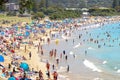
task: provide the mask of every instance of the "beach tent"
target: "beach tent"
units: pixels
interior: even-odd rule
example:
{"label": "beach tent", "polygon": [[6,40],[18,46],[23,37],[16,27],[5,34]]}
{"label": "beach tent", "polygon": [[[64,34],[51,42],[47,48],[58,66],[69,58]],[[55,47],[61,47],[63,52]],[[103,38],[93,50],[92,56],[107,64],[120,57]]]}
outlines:
{"label": "beach tent", "polygon": [[29,65],[27,63],[23,62],[20,64],[20,69],[21,67],[24,71],[28,71],[29,69]]}
{"label": "beach tent", "polygon": [[0,62],[4,62],[4,58],[1,54],[0,57]]}
{"label": "beach tent", "polygon": [[8,78],[8,80],[16,80],[16,78],[15,77],[12,77]]}

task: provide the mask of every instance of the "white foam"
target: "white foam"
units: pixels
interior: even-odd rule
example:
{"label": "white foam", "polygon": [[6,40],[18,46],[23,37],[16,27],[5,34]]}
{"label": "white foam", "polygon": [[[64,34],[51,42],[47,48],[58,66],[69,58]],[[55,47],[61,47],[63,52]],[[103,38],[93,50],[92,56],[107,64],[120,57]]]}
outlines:
{"label": "white foam", "polygon": [[96,79],[92,79],[95,80],[104,80],[100,78],[94,78]]}
{"label": "white foam", "polygon": [[117,73],[120,73],[120,69],[119,70],[118,68]]}
{"label": "white foam", "polygon": [[80,45],[80,43],[78,44],[73,47],[74,49],[79,47]]}
{"label": "white foam", "polygon": [[64,36],[64,33],[61,37],[64,39],[70,39],[70,37],[66,36]]}
{"label": "white foam", "polygon": [[71,51],[70,52],[69,54],[73,55],[75,53]]}
{"label": "white foam", "polygon": [[71,80],[68,78],[66,77],[68,76],[58,75],[58,80]]}
{"label": "white foam", "polygon": [[96,50],[94,48],[90,47],[87,49],[92,50]]}
{"label": "white foam", "polygon": [[60,69],[57,70],[57,72],[66,72],[67,68],[66,70],[66,67],[61,66]]}
{"label": "white foam", "polygon": [[87,60],[83,60],[85,61],[83,62],[85,66],[93,70],[94,71],[101,72],[103,71],[99,69],[94,65],[95,64]]}
{"label": "white foam", "polygon": [[108,61],[103,61],[103,64],[106,64],[107,62]]}

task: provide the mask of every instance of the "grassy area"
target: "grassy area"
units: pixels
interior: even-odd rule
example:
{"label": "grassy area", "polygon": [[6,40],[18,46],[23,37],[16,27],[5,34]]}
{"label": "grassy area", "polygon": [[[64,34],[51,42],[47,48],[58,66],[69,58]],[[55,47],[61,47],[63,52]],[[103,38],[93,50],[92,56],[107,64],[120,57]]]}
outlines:
{"label": "grassy area", "polygon": [[[11,16],[0,15],[0,26],[7,26],[5,25],[10,26],[12,24],[14,24],[20,22],[25,22],[30,23],[32,21],[30,17],[23,17]],[[2,23],[3,21],[7,21],[6,20],[10,22],[11,23],[3,24]]]}

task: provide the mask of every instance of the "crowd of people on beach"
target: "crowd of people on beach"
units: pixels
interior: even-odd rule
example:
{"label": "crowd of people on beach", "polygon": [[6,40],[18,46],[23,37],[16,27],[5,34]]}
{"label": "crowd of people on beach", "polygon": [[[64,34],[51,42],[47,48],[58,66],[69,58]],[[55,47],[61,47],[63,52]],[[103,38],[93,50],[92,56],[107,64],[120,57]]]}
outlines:
{"label": "crowd of people on beach", "polygon": [[[40,53],[41,56],[44,56],[44,51],[45,49],[41,46],[43,45],[47,42],[48,46],[53,41],[55,41],[56,45],[59,43],[59,40],[56,40],[59,36],[52,33],[53,32],[61,34],[67,37],[70,37],[72,32],[72,30],[76,29],[77,30],[85,30],[89,28],[93,28],[100,27],[101,25],[108,24],[112,22],[115,22],[120,20],[120,17],[113,17],[109,18],[99,17],[94,17],[96,18],[78,19],[67,19],[59,22],[53,21],[46,21],[42,24],[41,24],[36,21],[35,21],[30,24],[25,24],[25,27],[21,26],[19,22],[19,24],[14,24],[13,26],[0,29],[0,55],[2,55],[2,56],[10,59],[8,64],[3,64],[7,61],[3,61],[0,65],[1,72],[0,75],[3,79],[7,78],[8,80],[12,80],[11,77],[14,80],[32,80],[31,76],[35,76],[37,78],[34,80],[44,80],[43,73],[41,70],[37,71],[34,71],[34,69],[30,70],[30,65],[26,70],[26,66],[21,67],[22,62],[29,60],[31,60],[31,59],[34,54],[30,51],[28,52],[28,50],[27,45],[39,49],[35,52]],[[63,50],[63,52],[59,54],[57,53],[57,49],[52,49],[51,51],[50,49],[49,55],[48,53],[49,58],[54,58],[56,63],[56,66],[55,64],[50,64],[48,60],[46,62],[46,74],[48,79],[51,79],[51,75],[52,73],[53,77],[52,80],[58,80],[59,73],[57,71],[55,67],[60,64],[60,58],[61,60],[64,56],[65,61],[67,61],[69,56],[66,54],[66,50]],[[25,55],[21,55],[17,54],[20,50],[21,52],[21,47],[22,47],[24,46],[23,52],[26,53],[28,53],[29,58],[28,60]],[[98,43],[101,42],[92,38],[88,41],[98,44],[98,47],[99,48],[101,48],[103,46]],[[67,65],[66,72],[69,72],[70,70],[70,65]],[[109,39],[111,35],[109,34],[111,33],[107,32],[104,34],[107,35],[108,38],[106,39]],[[77,38],[81,39],[83,34],[79,34]],[[91,34],[86,32],[86,36],[87,35],[91,36]],[[104,47],[106,44],[105,42],[103,43]],[[85,55],[87,55],[87,51],[85,51]],[[65,39],[66,43],[68,40],[69,39]],[[54,71],[51,73],[51,68]],[[73,45],[75,41],[73,38]],[[99,38],[100,34],[96,37]],[[83,40],[83,42],[87,41],[88,40]],[[35,44],[35,42],[36,41],[39,43]],[[103,41],[105,40],[103,38],[101,41]],[[109,47],[112,47],[112,45],[109,45]],[[29,64],[27,63],[23,64],[25,65]],[[94,26],[97,25],[98,25],[99,23],[99,26]],[[59,55],[59,58],[56,56]],[[69,32],[67,31],[68,29],[69,31]],[[42,37],[39,36],[42,35]],[[74,55],[73,55],[74,57],[76,56]],[[115,41],[114,39],[113,42]],[[80,45],[82,44],[81,42]],[[120,47],[120,42],[119,45]],[[117,38],[116,40],[118,40]],[[52,66],[52,68],[50,67]],[[18,27],[19,26],[21,27]],[[43,38],[44,37],[46,38]]]}

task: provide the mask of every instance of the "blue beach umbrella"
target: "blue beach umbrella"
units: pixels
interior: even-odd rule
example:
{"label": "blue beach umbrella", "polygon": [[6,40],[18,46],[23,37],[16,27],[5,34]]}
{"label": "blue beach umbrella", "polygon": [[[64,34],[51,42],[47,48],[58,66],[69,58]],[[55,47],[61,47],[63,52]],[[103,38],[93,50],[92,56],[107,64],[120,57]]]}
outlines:
{"label": "blue beach umbrella", "polygon": [[46,28],[51,28],[51,25],[46,25]]}
{"label": "blue beach umbrella", "polygon": [[1,54],[0,57],[0,62],[4,62],[4,58]]}
{"label": "blue beach umbrella", "polygon": [[58,26],[53,26],[56,28],[58,28]]}
{"label": "blue beach umbrella", "polygon": [[25,29],[26,28],[28,30],[32,29],[31,28],[30,25],[26,25]]}
{"label": "blue beach umbrella", "polygon": [[30,34],[30,32],[26,31],[25,34],[25,35],[27,38]]}
{"label": "blue beach umbrella", "polygon": [[24,69],[24,71],[28,71],[29,69],[29,65],[27,63],[23,62],[19,65],[21,66],[19,67]]}
{"label": "blue beach umbrella", "polygon": [[32,28],[32,32],[35,33],[38,31],[34,29],[33,30]]}
{"label": "blue beach umbrella", "polygon": [[0,34],[3,35],[6,33],[3,31],[1,31]]}
{"label": "blue beach umbrella", "polygon": [[41,24],[36,25],[40,28],[43,28],[43,25]]}
{"label": "blue beach umbrella", "polygon": [[41,33],[45,33],[45,30],[41,30]]}
{"label": "blue beach umbrella", "polygon": [[16,78],[15,77],[12,77],[8,78],[8,80],[16,80]]}
{"label": "blue beach umbrella", "polygon": [[18,26],[16,26],[18,25],[14,26],[15,30],[18,31]]}

